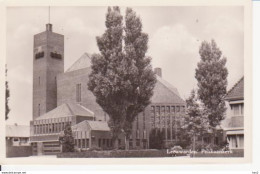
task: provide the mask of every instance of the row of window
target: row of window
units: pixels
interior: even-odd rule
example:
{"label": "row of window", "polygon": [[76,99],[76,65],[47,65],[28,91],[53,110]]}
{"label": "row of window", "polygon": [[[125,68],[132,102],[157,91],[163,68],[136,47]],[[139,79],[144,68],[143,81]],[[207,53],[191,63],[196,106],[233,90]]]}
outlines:
{"label": "row of window", "polygon": [[[51,52],[50,55],[52,58],[58,59],[62,59],[62,55],[54,52]],[[35,59],[43,58],[44,56],[44,52],[42,51],[35,54]]]}
{"label": "row of window", "polygon": [[75,146],[79,148],[89,148],[90,144],[89,146],[89,139],[74,139],[75,143]]}
{"label": "row of window", "polygon": [[177,120],[176,119],[175,113],[179,113],[184,114],[185,112],[185,106],[151,106],[151,114],[150,112],[151,118],[151,127],[154,128],[160,128],[171,127],[171,125],[174,125]]}
{"label": "row of window", "polygon": [[44,134],[53,133],[57,133],[64,130],[66,125],[68,124],[71,125],[71,122],[62,122],[60,123],[53,123],[38,125],[34,125],[34,134]]}

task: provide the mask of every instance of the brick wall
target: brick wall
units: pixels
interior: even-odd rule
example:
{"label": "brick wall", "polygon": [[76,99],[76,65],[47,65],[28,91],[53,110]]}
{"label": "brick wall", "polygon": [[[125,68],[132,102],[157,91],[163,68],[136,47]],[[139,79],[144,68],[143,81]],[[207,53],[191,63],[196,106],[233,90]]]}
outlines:
{"label": "brick wall", "polygon": [[96,103],[96,99],[92,92],[88,89],[87,83],[89,78],[88,77],[88,76],[90,72],[90,68],[86,68],[78,70],[75,71],[67,72],[58,76],[57,81],[57,91],[58,89],[57,98],[57,104],[60,105],[64,103],[71,102],[77,102],[76,99],[76,86],[77,84],[81,84],[81,100],[80,104],[94,112],[97,121],[101,120],[102,121],[106,120],[105,119],[105,114],[101,107]]}

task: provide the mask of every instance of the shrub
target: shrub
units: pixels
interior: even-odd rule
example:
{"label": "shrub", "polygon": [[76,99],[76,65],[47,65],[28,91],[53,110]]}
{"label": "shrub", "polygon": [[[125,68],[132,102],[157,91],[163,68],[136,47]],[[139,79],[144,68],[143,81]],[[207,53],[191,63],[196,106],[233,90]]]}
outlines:
{"label": "shrub", "polygon": [[99,147],[94,146],[94,147],[89,148],[89,151],[99,151],[103,150]]}

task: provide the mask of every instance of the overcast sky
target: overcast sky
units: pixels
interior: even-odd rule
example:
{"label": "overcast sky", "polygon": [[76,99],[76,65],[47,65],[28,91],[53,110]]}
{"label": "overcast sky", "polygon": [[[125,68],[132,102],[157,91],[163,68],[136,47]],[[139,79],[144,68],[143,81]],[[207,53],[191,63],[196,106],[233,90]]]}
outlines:
{"label": "overcast sky", "polygon": [[[244,57],[244,30],[243,7],[220,7],[132,7],[141,18],[143,25],[143,31],[149,34],[149,49],[147,55],[152,56],[152,63],[153,67],[162,67],[163,78],[177,88],[180,94],[184,99],[188,97],[192,89],[196,88],[195,69],[199,60],[199,47],[202,41],[214,39],[225,57],[227,57],[227,67],[229,72],[228,79],[228,91],[243,75],[244,71],[243,67]],[[9,86],[11,95],[10,100],[10,108],[9,119],[6,124],[12,124],[16,123],[29,125],[29,122],[32,118],[32,79],[33,47],[33,35],[45,30],[45,24],[48,23],[48,7],[9,7],[7,10],[7,61]],[[98,50],[95,38],[104,33],[105,27],[105,15],[108,7],[51,7],[51,14],[50,21],[53,25],[53,31],[65,35],[65,70],[69,68],[84,52],[91,53],[98,53]],[[123,6],[120,13],[125,14],[125,9]]]}

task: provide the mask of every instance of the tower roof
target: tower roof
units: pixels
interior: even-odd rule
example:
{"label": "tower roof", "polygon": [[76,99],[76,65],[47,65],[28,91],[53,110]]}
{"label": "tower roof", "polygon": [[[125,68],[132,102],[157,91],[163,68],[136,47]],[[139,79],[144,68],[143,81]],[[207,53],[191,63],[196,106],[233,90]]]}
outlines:
{"label": "tower roof", "polygon": [[91,55],[87,53],[84,53],[73,65],[69,68],[68,69],[66,72],[69,72],[81,69],[86,68],[91,66]]}
{"label": "tower roof", "polygon": [[225,99],[228,100],[235,100],[244,99],[244,77],[242,77],[228,92]]}
{"label": "tower roof", "polygon": [[48,119],[52,118],[56,118],[72,116],[81,116],[94,117],[94,113],[88,109],[81,105],[74,103],[64,103],[56,108],[44,114],[37,118],[35,119],[37,120]]}

